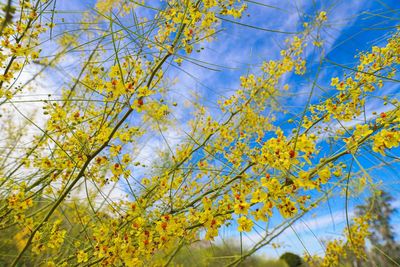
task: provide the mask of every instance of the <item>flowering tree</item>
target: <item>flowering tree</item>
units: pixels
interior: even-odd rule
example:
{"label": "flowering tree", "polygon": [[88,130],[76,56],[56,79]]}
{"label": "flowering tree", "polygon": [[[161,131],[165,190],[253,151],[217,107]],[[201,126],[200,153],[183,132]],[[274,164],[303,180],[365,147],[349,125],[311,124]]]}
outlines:
{"label": "flowering tree", "polygon": [[[190,118],[181,126],[173,114],[185,102],[171,100],[171,89],[175,82],[169,74],[171,66],[184,68],[186,62],[203,63],[192,58],[193,51],[201,51],[206,42],[217,42],[221,19],[233,23],[246,12],[246,6],[254,1],[224,0],[170,0],[155,4],[149,1],[98,0],[93,9],[83,14],[78,29],[59,33],[57,23],[62,13],[57,11],[56,0],[22,0],[5,2],[0,29],[1,46],[0,103],[3,107],[0,182],[0,227],[10,255],[4,256],[4,263],[15,267],[21,263],[52,266],[87,266],[99,264],[109,266],[164,266],[172,263],[179,250],[200,240],[215,240],[223,227],[230,227],[241,233],[259,228],[265,231],[251,249],[231,261],[229,265],[236,265],[266,246],[303,216],[333,195],[343,191],[347,198],[351,197],[352,180],[362,184],[373,184],[369,171],[358,158],[365,151],[384,157],[399,146],[400,136],[399,128],[400,112],[396,94],[382,95],[382,104],[387,105],[387,110],[367,118],[365,107],[371,99],[380,98],[387,82],[396,82],[400,50],[400,35],[394,30],[383,46],[375,46],[357,56],[358,63],[343,77],[331,77],[330,88],[334,93],[315,102],[311,100],[318,84],[314,81],[300,114],[295,114],[281,103],[292,94],[289,77],[300,79],[310,73],[317,77],[321,71],[308,68],[306,46],[314,48],[321,64],[325,60],[320,33],[329,18],[324,10],[305,21],[299,32],[288,37],[278,59],[264,61],[258,69],[237,78],[239,85],[232,94],[220,99],[216,113],[200,102],[190,105]],[[309,262],[318,266],[334,266],[347,256],[344,252],[350,250],[360,259],[364,257],[371,213],[353,219],[344,230],[345,238],[329,241],[324,257],[308,255]],[[60,69],[70,57],[80,58],[81,66],[63,87],[60,98],[50,95],[37,101],[43,109],[39,123],[35,114],[20,109],[18,96],[38,86],[35,82],[42,76],[50,75]],[[146,139],[155,135],[163,136],[167,146],[158,159],[148,166],[135,157]],[[181,140],[175,145],[170,145],[162,133],[180,127]],[[112,188],[124,186],[129,197],[111,197]],[[281,223],[270,228],[267,223],[274,217],[280,218]],[[16,112],[23,118],[17,123],[12,121]],[[50,54],[46,43],[53,43]],[[399,158],[390,154],[395,163]],[[350,123],[361,117],[355,125]]]}

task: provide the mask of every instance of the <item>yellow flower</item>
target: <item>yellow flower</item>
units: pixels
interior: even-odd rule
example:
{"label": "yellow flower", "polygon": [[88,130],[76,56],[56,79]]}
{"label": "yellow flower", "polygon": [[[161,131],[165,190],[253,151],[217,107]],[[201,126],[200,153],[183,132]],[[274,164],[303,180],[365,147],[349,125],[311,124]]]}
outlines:
{"label": "yellow flower", "polygon": [[242,201],[237,203],[234,206],[234,210],[235,214],[242,214],[244,215],[248,213],[248,210],[250,206],[247,202],[243,201],[242,203]]}
{"label": "yellow flower", "polygon": [[243,216],[239,218],[237,222],[238,222],[238,230],[239,232],[243,232],[243,231],[247,232],[251,231],[252,228],[254,223],[253,222],[253,221],[244,216]]}
{"label": "yellow flower", "polygon": [[331,177],[331,173],[329,167],[324,167],[324,168],[318,171],[319,178],[319,182],[320,180],[321,184],[326,184],[324,183],[328,182],[329,178]]}
{"label": "yellow flower", "polygon": [[81,263],[89,261],[88,260],[88,254],[86,253],[82,250],[80,250],[79,252],[78,250],[77,257],[77,263]]}
{"label": "yellow flower", "polygon": [[282,199],[282,203],[278,205],[278,208],[281,213],[281,215],[285,218],[293,217],[297,212],[298,210],[295,204],[295,202],[291,201],[290,198],[286,197],[287,198]]}
{"label": "yellow flower", "polygon": [[339,78],[337,77],[333,78],[331,80],[331,86],[336,86],[339,82]]}
{"label": "yellow flower", "polygon": [[372,138],[373,140],[373,146],[372,148],[374,152],[378,152],[382,154],[383,155],[385,155],[385,149],[390,149],[396,147],[398,147],[400,143],[400,132],[398,131],[389,131],[385,129],[382,130],[382,131],[377,134]]}
{"label": "yellow flower", "polygon": [[318,21],[323,22],[327,20],[327,13],[325,11],[321,11],[318,16],[317,19]]}

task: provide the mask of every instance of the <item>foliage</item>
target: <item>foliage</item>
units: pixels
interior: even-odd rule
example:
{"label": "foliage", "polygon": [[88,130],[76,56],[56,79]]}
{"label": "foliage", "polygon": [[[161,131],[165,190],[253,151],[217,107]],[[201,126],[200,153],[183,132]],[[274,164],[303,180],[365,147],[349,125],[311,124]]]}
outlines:
{"label": "foliage", "polygon": [[290,267],[294,267],[303,266],[304,264],[304,263],[301,257],[295,254],[290,252],[287,252],[280,256],[280,259],[285,261],[288,265]]}
{"label": "foliage", "polygon": [[[252,255],[267,246],[272,246],[275,239],[302,217],[334,195],[343,192],[348,200],[353,192],[350,180],[374,186],[368,171],[358,159],[366,151],[375,157],[399,161],[394,154],[400,143],[400,111],[396,93],[380,96],[388,83],[397,83],[400,54],[400,34],[396,27],[384,42],[356,55],[357,65],[348,68],[346,75],[329,77],[331,94],[312,101],[322,61],[326,61],[319,37],[329,19],[326,11],[321,10],[305,21],[298,33],[289,35],[278,59],[264,60],[260,66],[237,78],[238,86],[231,94],[220,99],[215,110],[208,109],[203,103],[194,101],[187,112],[190,116],[179,131],[179,120],[172,116],[185,102],[172,99],[173,82],[168,74],[171,67],[184,68],[184,63],[205,64],[193,58],[194,53],[200,53],[206,42],[217,41],[222,21],[235,22],[242,17],[251,1],[227,0],[166,0],[156,4],[152,1],[98,0],[93,9],[81,15],[77,29],[58,33],[55,22],[60,17],[55,0],[22,0],[5,2],[0,23],[0,103],[4,111],[1,127],[2,139],[0,175],[0,223],[2,254],[1,263],[10,266],[30,265],[43,266],[164,266],[180,262],[181,250],[191,248],[200,241],[214,241],[224,227],[233,229],[241,236],[256,229],[263,231],[258,241],[241,252],[239,257],[227,257],[218,265],[259,264],[260,260]],[[374,214],[367,212],[349,221],[343,232],[343,237],[327,243],[325,255],[307,256],[309,263],[321,266],[336,266],[350,254],[359,259],[367,258],[366,240],[371,236],[370,229]],[[43,109],[39,122],[32,111],[27,113],[18,106],[19,96],[37,87],[40,76],[50,77],[60,70],[68,79],[60,94],[37,100]],[[310,74],[316,77],[300,112],[292,111],[282,104],[292,93],[288,78],[306,79]],[[148,155],[154,161],[150,165],[135,157],[143,148],[146,138],[160,135],[167,145],[159,157]],[[367,118],[366,107],[372,99],[379,99],[388,108]],[[177,145],[170,145],[163,134],[173,128],[180,137]],[[79,59],[80,67],[70,78],[64,63]],[[127,189],[127,197],[111,197],[112,189],[122,185]],[[321,61],[315,73],[315,62],[308,62],[308,49],[312,49]],[[268,225],[273,218],[279,218],[280,224]],[[23,121],[16,123],[13,118],[17,113]],[[222,249],[213,255],[226,255]],[[207,248],[198,253],[210,254]],[[30,74],[27,67],[32,67],[34,74]]]}
{"label": "foliage", "polygon": [[[240,254],[246,253],[246,251],[241,251],[240,247],[234,245],[234,240],[227,240],[224,244],[218,245],[210,245],[206,243],[200,244],[193,244],[194,247],[181,250],[176,256],[173,261],[173,263],[182,266],[223,266],[227,264],[234,259],[240,258]],[[285,267],[287,266],[285,262],[281,260],[267,260],[260,256],[252,255],[238,265],[240,266],[269,267]]]}
{"label": "foliage", "polygon": [[395,239],[395,233],[392,225],[390,222],[392,217],[398,210],[392,206],[393,198],[390,194],[385,191],[378,190],[375,194],[369,197],[364,205],[358,206],[357,212],[360,214],[365,214],[369,212],[372,214],[372,219],[370,225],[371,236],[369,238],[373,247],[369,257],[369,262],[376,265],[390,265],[397,266],[400,262],[400,246]]}

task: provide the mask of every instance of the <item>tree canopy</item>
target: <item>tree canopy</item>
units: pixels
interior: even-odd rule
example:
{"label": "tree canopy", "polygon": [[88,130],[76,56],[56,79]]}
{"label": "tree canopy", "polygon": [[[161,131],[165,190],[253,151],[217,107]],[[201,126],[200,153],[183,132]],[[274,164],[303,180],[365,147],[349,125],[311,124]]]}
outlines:
{"label": "tree canopy", "polygon": [[[268,4],[264,1],[216,0],[166,0],[158,1],[108,0],[88,1],[84,10],[74,10],[73,1],[39,0],[1,1],[0,34],[0,104],[1,108],[0,183],[0,262],[6,266],[164,266],[177,264],[183,249],[196,249],[196,244],[218,244],[227,231],[241,243],[233,245],[236,256],[224,258],[223,263],[230,266],[253,261],[252,255],[268,247],[279,248],[278,239],[292,229],[303,245],[304,259],[310,266],[337,266],[353,259],[359,262],[368,259],[369,241],[377,240],[376,233],[394,243],[394,234],[388,224],[379,232],[371,232],[377,221],[391,212],[384,203],[356,213],[349,211],[351,201],[377,192],[380,183],[396,181],[397,175],[392,173],[390,180],[382,174],[399,168],[400,117],[399,94],[400,33],[398,23],[399,3],[381,3],[378,9],[356,14],[366,20],[372,17],[380,20],[378,25],[367,25],[376,43],[368,42],[353,53],[352,62],[343,62],[331,55],[337,47],[351,50],[352,40],[328,43],[336,19],[345,14],[334,14],[335,1],[330,5],[291,6],[298,10],[294,18],[280,3]],[[339,237],[328,240],[319,254],[310,253],[293,226],[317,209],[344,199],[345,221]],[[203,56],[214,51],[211,45],[231,43],[237,33],[240,42],[238,51],[244,51],[251,38],[276,40],[278,50],[271,44],[269,58],[258,58],[240,69],[224,65],[223,57],[233,60],[246,55],[224,54],[204,60]],[[255,17],[286,22],[292,28],[288,31],[283,24],[271,28],[249,23]],[[184,79],[195,80],[194,88],[185,88]],[[244,236],[252,236],[254,241],[244,247]],[[209,74],[218,75],[219,85]],[[387,256],[385,260],[392,263],[397,260]]]}

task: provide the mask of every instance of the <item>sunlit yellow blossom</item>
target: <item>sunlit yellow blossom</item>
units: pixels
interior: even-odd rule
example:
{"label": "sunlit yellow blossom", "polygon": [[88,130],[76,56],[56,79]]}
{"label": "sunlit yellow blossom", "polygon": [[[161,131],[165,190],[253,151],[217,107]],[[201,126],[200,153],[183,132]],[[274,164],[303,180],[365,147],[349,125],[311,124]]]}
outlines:
{"label": "sunlit yellow blossom", "polygon": [[237,220],[238,224],[238,231],[241,232],[247,232],[251,231],[252,228],[254,223],[253,222],[253,221],[248,218],[244,216],[242,216]]}

